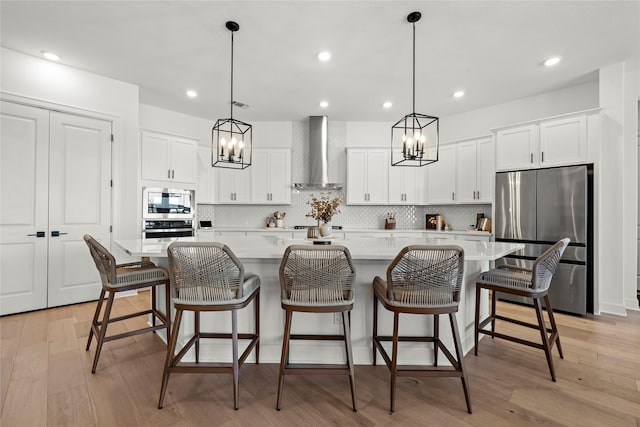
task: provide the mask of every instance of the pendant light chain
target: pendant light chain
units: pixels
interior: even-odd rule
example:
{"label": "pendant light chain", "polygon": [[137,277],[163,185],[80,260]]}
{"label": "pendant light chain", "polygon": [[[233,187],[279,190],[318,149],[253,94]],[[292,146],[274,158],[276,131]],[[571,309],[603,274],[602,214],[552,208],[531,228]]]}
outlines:
{"label": "pendant light chain", "polygon": [[415,63],[415,22],[412,23],[413,27],[413,106],[412,111],[415,115]]}

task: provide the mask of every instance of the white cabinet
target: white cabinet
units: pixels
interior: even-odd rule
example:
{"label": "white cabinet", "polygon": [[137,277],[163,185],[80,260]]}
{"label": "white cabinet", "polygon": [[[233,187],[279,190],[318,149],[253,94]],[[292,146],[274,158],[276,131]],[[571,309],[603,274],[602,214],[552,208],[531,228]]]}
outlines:
{"label": "white cabinet", "polygon": [[455,183],[456,161],[455,150],[457,146],[453,145],[439,146],[438,161],[427,166],[427,204],[448,204],[455,203]]}
{"label": "white cabinet", "polygon": [[411,167],[389,166],[389,190],[388,201],[390,205],[417,205],[424,204],[426,197],[427,188],[426,181],[426,171],[429,166],[421,167]]}
{"label": "white cabinet", "polygon": [[110,247],[111,203],[111,122],[5,102],[1,102],[0,114],[0,192],[3,202],[0,207],[0,315],[8,314],[93,300],[99,295],[101,287],[98,273],[83,239],[83,234],[91,234],[106,247]]}
{"label": "white cabinet", "polygon": [[197,180],[197,140],[153,131],[142,131],[141,136],[142,155],[141,174],[142,180],[163,181],[170,185],[174,183],[195,184]]}
{"label": "white cabinet", "polygon": [[244,169],[215,168],[215,181],[217,185],[216,203],[221,204],[249,204],[251,201],[251,179],[250,168]]}
{"label": "white cabinet", "polygon": [[348,149],[347,160],[347,190],[346,203],[349,205],[386,205],[388,202],[388,181],[389,159],[388,150],[384,149]]}
{"label": "white cabinet", "polygon": [[461,203],[491,203],[493,198],[493,193],[495,170],[495,154],[493,138],[482,138],[484,139],[472,140],[456,144],[456,182],[455,201]]}
{"label": "white cabinet", "polygon": [[586,163],[588,159],[588,144],[587,129],[588,113],[581,113],[545,120],[541,120],[531,124],[501,129],[496,132],[496,170],[507,170],[528,169]]}
{"label": "white cabinet", "polygon": [[196,202],[200,204],[214,204],[216,201],[217,188],[215,178],[215,168],[212,167],[211,148],[206,146],[198,146],[198,175],[196,193]]}
{"label": "white cabinet", "polygon": [[580,116],[546,121],[541,123],[539,132],[540,140],[540,166],[545,167],[585,162],[587,158],[587,131],[586,116],[582,115]]}
{"label": "white cabinet", "polygon": [[251,201],[255,204],[291,204],[291,157],[289,149],[254,149],[251,170]]}

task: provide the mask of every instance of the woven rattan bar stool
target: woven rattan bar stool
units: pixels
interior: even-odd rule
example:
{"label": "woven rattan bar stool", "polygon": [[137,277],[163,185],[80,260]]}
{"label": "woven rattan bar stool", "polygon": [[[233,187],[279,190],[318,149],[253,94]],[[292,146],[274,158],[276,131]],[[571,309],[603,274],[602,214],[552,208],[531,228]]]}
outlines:
{"label": "woven rattan bar stool", "polygon": [[[353,411],[357,411],[355,391],[355,383],[350,328],[350,312],[353,308],[354,298],[352,286],[355,279],[355,271],[349,250],[345,247],[337,245],[316,246],[300,245],[292,245],[287,248],[282,259],[279,272],[281,288],[281,305],[285,312],[285,325],[280,366],[276,409],[280,411],[284,377],[288,374],[303,374],[349,375]],[[346,364],[342,365],[330,364],[289,364],[289,352],[290,340],[339,340],[345,342]],[[342,313],[343,335],[313,335],[291,334],[292,318],[293,312],[312,313]]]}
{"label": "woven rattan bar stool", "polygon": [[[563,355],[557,328],[548,294],[551,281],[560,259],[570,240],[565,238],[556,243],[537,258],[534,263],[532,269],[528,269],[511,266],[504,266],[481,273],[476,281],[476,294],[474,348],[474,355],[478,355],[478,339],[480,333],[544,350],[546,357],[552,381],[556,381],[555,372],[552,357],[552,347],[556,344],[561,360]],[[496,314],[496,292],[500,292],[532,298],[537,318],[537,324],[530,323]],[[541,337],[541,343],[534,342],[505,334],[495,332],[495,323],[496,319],[539,330]],[[480,322],[480,310],[479,305],[482,288],[491,290],[491,304],[489,316]],[[547,311],[551,328],[546,327],[542,309],[543,301]],[[491,330],[484,330],[485,326],[491,322]]]}
{"label": "woven rattan bar stool", "polygon": [[[460,338],[456,319],[464,270],[464,254],[462,248],[455,246],[431,246],[415,245],[403,248],[387,268],[387,280],[375,276],[373,283],[374,292],[373,333],[373,364],[376,365],[377,350],[379,351],[391,373],[390,386],[390,411],[395,412],[396,380],[397,376],[427,376],[438,377],[449,376],[461,378],[468,412],[472,412],[468,386],[464,371],[464,363]],[[434,366],[399,366],[397,358],[399,342],[425,342],[434,344]],[[433,336],[399,336],[399,315],[401,314],[418,314],[434,316]],[[448,314],[451,326],[456,355],[455,358],[439,338],[439,318],[440,314]],[[378,334],[378,301],[394,315],[393,336],[382,336]],[[438,353],[440,349],[452,366],[438,367]],[[381,343],[387,341],[392,341],[392,353],[390,357]]]}
{"label": "woven rattan bar stool", "polygon": [[[93,319],[85,351],[89,350],[92,339],[95,333],[97,344],[96,351],[92,367],[92,373],[95,373],[101,352],[103,343],[143,333],[166,328],[168,335],[171,327],[169,283],[169,277],[166,270],[148,261],[117,264],[113,255],[103,246],[91,236],[87,234],[84,238],[101,278],[102,288]],[[140,311],[117,317],[111,319],[111,312],[114,302],[115,295],[119,292],[141,289],[151,286],[151,309]],[[115,322],[135,317],[152,314],[152,326],[109,336],[106,335],[108,325]],[[158,312],[156,305],[156,289],[157,285],[165,285],[166,298],[165,313]],[[100,315],[105,296],[108,292],[107,303],[101,320]],[[160,324],[156,325],[156,318],[160,319]]]}
{"label": "woven rattan bar stool", "polygon": [[[239,370],[250,353],[255,348],[256,363],[259,363],[260,278],[253,274],[245,274],[244,267],[234,254],[226,245],[215,242],[175,242],[168,247],[171,287],[176,315],[168,347],[164,368],[158,408],[162,408],[170,373],[231,373],[233,378],[234,409],[238,409],[239,390],[238,385]],[[231,339],[232,349],[232,363],[200,362],[200,338],[219,339]],[[200,332],[200,312],[231,311],[232,333]],[[194,334],[177,354],[175,353],[183,311],[194,311]],[[254,333],[238,333],[237,312],[254,301]],[[184,356],[195,344],[195,362],[180,362]],[[250,340],[244,352],[239,356],[238,346],[239,339]]]}

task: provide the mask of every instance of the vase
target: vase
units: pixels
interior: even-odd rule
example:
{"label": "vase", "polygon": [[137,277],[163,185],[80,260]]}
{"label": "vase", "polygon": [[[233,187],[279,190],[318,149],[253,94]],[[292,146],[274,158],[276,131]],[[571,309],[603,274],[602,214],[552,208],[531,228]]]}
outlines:
{"label": "vase", "polygon": [[332,234],[332,228],[331,224],[327,223],[324,223],[319,226],[320,237],[330,237]]}

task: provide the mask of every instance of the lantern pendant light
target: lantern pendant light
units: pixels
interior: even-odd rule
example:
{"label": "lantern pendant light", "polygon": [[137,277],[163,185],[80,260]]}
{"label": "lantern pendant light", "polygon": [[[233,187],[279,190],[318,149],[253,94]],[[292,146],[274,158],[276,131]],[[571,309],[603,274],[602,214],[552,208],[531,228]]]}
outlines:
{"label": "lantern pendant light", "polygon": [[239,25],[233,21],[228,21],[225,26],[231,33],[231,85],[230,118],[222,119],[217,120],[212,130],[212,166],[217,167],[235,169],[244,169],[250,166],[252,159],[252,127],[251,125],[233,118],[233,107],[234,103],[233,94],[233,52],[234,32],[239,31]]}
{"label": "lantern pendant light", "polygon": [[413,96],[412,113],[405,116],[392,126],[391,139],[391,166],[424,166],[438,161],[439,135],[439,121],[438,117],[415,113],[415,23],[421,19],[421,12],[412,12],[407,17],[407,21],[413,24]]}

